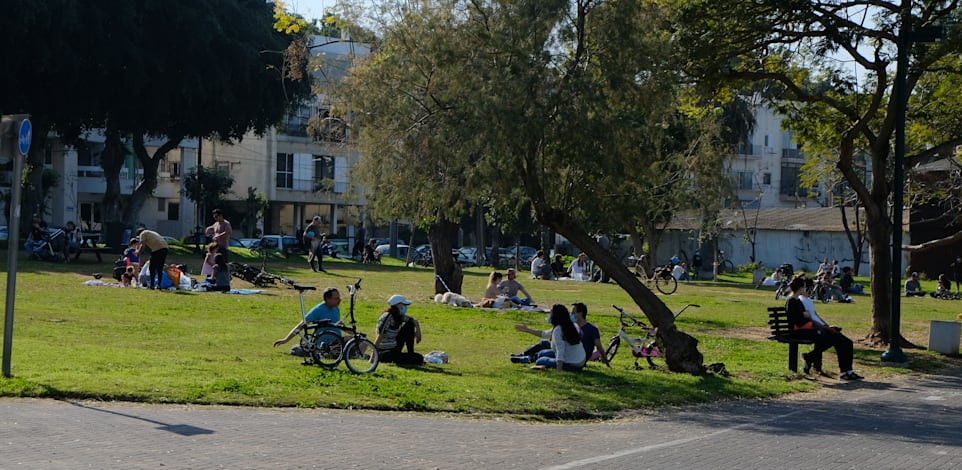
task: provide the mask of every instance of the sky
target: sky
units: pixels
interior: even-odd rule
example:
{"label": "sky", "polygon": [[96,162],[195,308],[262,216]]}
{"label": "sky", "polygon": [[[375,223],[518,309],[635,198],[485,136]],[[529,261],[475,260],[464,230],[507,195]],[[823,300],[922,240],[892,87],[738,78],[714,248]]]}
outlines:
{"label": "sky", "polygon": [[308,20],[320,18],[323,14],[324,10],[333,6],[336,0],[287,0],[286,3],[288,8],[301,15]]}

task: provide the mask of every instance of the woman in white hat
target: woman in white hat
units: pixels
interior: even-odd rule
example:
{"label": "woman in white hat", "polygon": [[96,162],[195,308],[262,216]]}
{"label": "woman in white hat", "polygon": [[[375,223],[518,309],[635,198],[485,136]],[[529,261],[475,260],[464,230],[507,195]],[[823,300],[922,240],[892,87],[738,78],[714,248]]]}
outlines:
{"label": "woman in white hat", "polygon": [[[380,317],[376,327],[376,338],[374,343],[378,350],[381,362],[404,364],[423,364],[423,355],[414,352],[414,344],[421,342],[421,330],[418,320],[407,315],[407,307],[412,303],[402,296],[395,294],[388,298],[388,307]],[[401,352],[405,347],[408,352]]]}

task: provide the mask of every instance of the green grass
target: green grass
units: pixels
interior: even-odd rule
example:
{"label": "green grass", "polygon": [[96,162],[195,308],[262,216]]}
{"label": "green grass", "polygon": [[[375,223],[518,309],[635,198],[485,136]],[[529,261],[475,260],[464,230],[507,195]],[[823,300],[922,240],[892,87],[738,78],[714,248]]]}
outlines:
{"label": "green grass", "polygon": [[[697,338],[706,363],[724,362],[731,377],[684,375],[649,369],[635,370],[629,353],[620,352],[611,369],[593,363],[581,374],[538,371],[508,361],[508,356],[529,346],[536,338],[513,330],[517,322],[545,328],[545,314],[453,308],[433,303],[433,271],[423,268],[406,268],[391,259],[376,267],[338,260],[324,260],[330,275],[312,273],[303,258],[268,261],[268,270],[304,284],[342,288],[344,315],[349,307],[345,285],[363,277],[356,312],[360,330],[370,334],[388,296],[397,292],[415,300],[409,312],[421,320],[424,336],[419,352],[447,351],[451,363],[408,368],[383,363],[372,375],[354,376],[341,364],[335,371],[305,366],[288,354],[289,345],[271,348],[273,340],[283,337],[300,318],[297,293],[285,287],[266,288],[261,295],[228,295],[212,293],[166,292],[84,286],[95,271],[108,277],[113,262],[57,264],[30,261],[19,258],[11,378],[0,380],[0,395],[180,403],[349,408],[511,415],[538,419],[604,417],[626,410],[728,399],[770,397],[818,388],[819,384],[787,371],[787,346],[766,340],[766,307],[778,304],[770,290],[757,290],[748,285],[748,276],[723,278],[719,283],[681,284],[676,294],[662,297],[675,312],[687,303],[701,304],[678,318],[679,328]],[[604,343],[617,329],[617,317],[611,303],[639,312],[617,285],[531,280],[521,278],[539,304],[586,302],[590,320],[601,328]],[[962,303],[924,298],[904,299],[902,329],[908,338],[924,346],[930,320],[955,320]],[[869,297],[863,295],[853,304],[819,304],[819,313],[837,323],[855,340],[866,336],[870,323]],[[877,367],[880,350],[856,343],[856,366],[868,379],[906,372]],[[948,365],[953,360],[918,348],[906,350],[915,370],[933,370]],[[465,272],[464,293],[476,300],[483,291],[488,272],[476,267]],[[176,246],[170,259],[196,267],[201,259]],[[320,301],[319,290],[306,295],[308,307]],[[244,250],[235,250],[231,261],[244,261]],[[826,370],[833,371],[833,358],[825,357]],[[254,288],[235,278],[235,286]],[[259,264],[252,256],[245,261]]]}

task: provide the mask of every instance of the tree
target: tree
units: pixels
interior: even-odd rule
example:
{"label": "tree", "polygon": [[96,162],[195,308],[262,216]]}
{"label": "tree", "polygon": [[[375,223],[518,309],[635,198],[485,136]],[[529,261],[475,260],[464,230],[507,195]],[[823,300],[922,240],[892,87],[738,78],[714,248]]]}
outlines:
{"label": "tree", "polygon": [[[134,223],[141,207],[157,186],[157,164],[186,137],[214,137],[227,141],[240,140],[249,130],[259,134],[280,119],[291,102],[308,94],[307,80],[293,81],[283,52],[294,39],[274,29],[271,5],[257,0],[216,1],[212,0],[144,0],[111,4],[80,4],[65,0],[45,2],[16,2],[5,11],[3,26],[11,19],[24,19],[27,25],[4,29],[12,43],[18,43],[18,70],[4,74],[4,89],[18,91],[11,96],[3,95],[0,107],[26,110],[38,118],[37,135],[46,135],[46,129],[54,129],[68,142],[75,140],[82,129],[105,129],[106,140],[103,163],[107,183],[103,201],[104,220]],[[125,207],[121,207],[119,173],[124,160],[123,139],[130,141],[145,173]],[[151,155],[143,143],[146,136],[165,137],[165,141]],[[19,59],[38,58],[40,65],[32,68],[19,64]]]}
{"label": "tree", "polygon": [[[602,249],[591,235],[597,229],[622,228],[626,221],[639,220],[643,213],[638,200],[647,194],[658,195],[657,184],[674,184],[673,191],[690,192],[721,172],[721,158],[715,147],[718,116],[678,90],[670,40],[656,27],[662,18],[656,5],[628,2],[505,0],[471,1],[395,2],[401,21],[389,26],[382,49],[369,63],[381,69],[356,71],[354,77],[364,76],[363,86],[355,86],[355,109],[363,115],[362,148],[378,142],[376,157],[363,164],[380,184],[374,191],[375,205],[410,210],[409,199],[428,200],[436,211],[462,210],[466,201],[481,201],[497,213],[512,213],[508,208],[527,203],[538,222],[562,235],[587,254],[629,294],[658,329],[658,341],[670,370],[697,373],[705,372],[696,339],[676,329],[672,312],[611,253]],[[633,185],[633,181],[655,174],[662,182]],[[370,96],[382,96],[373,107]],[[408,185],[412,177],[425,184]]]}
{"label": "tree", "polygon": [[[870,337],[884,343],[890,336],[890,308],[893,295],[891,281],[891,253],[888,247],[894,229],[889,206],[893,191],[893,137],[898,124],[896,95],[891,92],[900,30],[912,32],[924,27],[953,23],[960,7],[956,1],[923,2],[859,0],[841,3],[829,0],[790,1],[680,0],[675,4],[677,43],[691,53],[687,70],[706,84],[749,82],[768,85],[778,110],[788,118],[786,122],[809,154],[833,155],[835,167],[855,193],[864,211],[871,254],[872,327]],[[958,65],[959,37],[951,34],[938,44],[911,42],[903,46],[909,60],[905,84],[909,101],[906,167],[949,156],[962,141],[962,122],[956,119],[962,107],[956,88],[919,85],[957,82],[960,72]],[[864,180],[856,162],[863,151],[869,156],[870,178]]]}
{"label": "tree", "polygon": [[[208,169],[202,166],[194,166],[183,179],[183,193],[190,200],[196,203],[201,214],[206,214],[210,211],[223,205],[224,197],[231,193],[234,182],[234,178],[222,171],[215,169]],[[248,188],[248,199],[251,195],[251,188]]]}
{"label": "tree", "polygon": [[[453,292],[461,292],[462,274],[451,253],[458,222],[471,205],[467,182],[476,155],[469,130],[452,125],[464,113],[465,91],[449,85],[463,73],[455,58],[468,53],[453,35],[457,18],[455,12],[441,9],[405,10],[398,7],[399,20],[383,27],[382,47],[351,71],[347,88],[341,92],[350,100],[362,155],[356,174],[369,190],[368,207],[373,218],[386,221],[401,219],[424,220],[429,222],[428,234],[435,272]],[[441,282],[436,282],[435,290],[445,292]]]}

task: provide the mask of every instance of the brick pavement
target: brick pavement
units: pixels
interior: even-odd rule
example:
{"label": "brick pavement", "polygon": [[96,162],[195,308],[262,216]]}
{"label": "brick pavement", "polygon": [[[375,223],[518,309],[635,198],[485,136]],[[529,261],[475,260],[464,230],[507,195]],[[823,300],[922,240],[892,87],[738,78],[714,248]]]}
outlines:
{"label": "brick pavement", "polygon": [[532,424],[505,419],[381,412],[155,405],[84,401],[80,402],[22,399],[0,399],[0,469],[124,468],[233,468],[381,468],[404,469],[503,468],[605,468],[768,469],[772,468],[935,469],[962,468],[962,370],[948,375],[936,375],[885,382],[828,383],[829,392],[778,400],[752,400],[663,410],[600,423]]}

